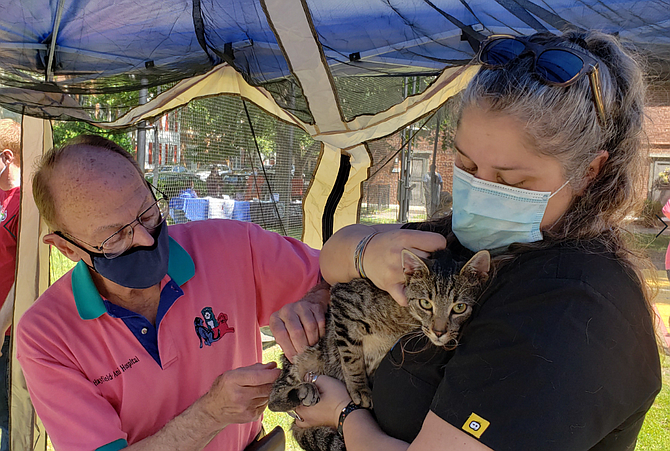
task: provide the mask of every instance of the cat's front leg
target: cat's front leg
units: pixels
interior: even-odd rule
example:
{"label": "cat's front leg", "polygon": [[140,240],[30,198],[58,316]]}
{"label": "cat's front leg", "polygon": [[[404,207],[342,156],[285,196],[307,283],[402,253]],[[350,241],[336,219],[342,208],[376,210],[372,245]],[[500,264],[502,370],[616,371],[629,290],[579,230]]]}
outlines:
{"label": "cat's front leg", "polygon": [[362,344],[360,340],[350,339],[348,346],[338,346],[342,363],[342,371],[344,375],[344,381],[350,396],[355,404],[359,405],[364,408],[372,408],[372,393],[368,381],[366,370]]}

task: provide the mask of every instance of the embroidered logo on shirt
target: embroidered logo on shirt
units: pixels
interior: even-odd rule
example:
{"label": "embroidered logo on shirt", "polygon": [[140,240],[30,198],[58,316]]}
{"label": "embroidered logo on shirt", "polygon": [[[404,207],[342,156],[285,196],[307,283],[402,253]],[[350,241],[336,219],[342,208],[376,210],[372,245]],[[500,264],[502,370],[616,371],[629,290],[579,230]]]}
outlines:
{"label": "embroidered logo on shirt", "polygon": [[473,412],[463,425],[462,429],[477,438],[480,438],[483,433],[488,427],[490,424],[490,422],[484,419]]}
{"label": "embroidered logo on shirt", "polygon": [[125,372],[130,369],[136,364],[140,362],[140,361],[137,355],[129,358],[127,362],[122,363],[117,367],[108,373],[101,376],[93,380],[94,385],[97,386],[114,379],[120,376]]}
{"label": "embroidered logo on shirt", "polygon": [[220,313],[215,318],[212,307],[206,307],[201,310],[202,318],[197,316],[194,320],[195,331],[200,341],[200,348],[203,348],[203,343],[208,346],[222,338],[226,333],[234,333],[234,328],[227,326],[228,316],[224,313]]}
{"label": "embroidered logo on shirt", "polygon": [[0,222],[4,221],[5,220],[7,216],[7,212],[4,208],[0,210]]}

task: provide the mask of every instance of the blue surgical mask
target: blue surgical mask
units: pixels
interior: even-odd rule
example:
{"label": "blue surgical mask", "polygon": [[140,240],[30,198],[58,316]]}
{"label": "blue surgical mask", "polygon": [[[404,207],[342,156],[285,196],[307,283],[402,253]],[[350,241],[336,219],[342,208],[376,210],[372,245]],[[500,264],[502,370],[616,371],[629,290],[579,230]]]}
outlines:
{"label": "blue surgical mask", "polygon": [[569,183],[563,184],[555,193],[533,191],[481,180],[454,165],[452,229],[461,244],[474,252],[485,249],[490,250],[507,247],[512,243],[528,243],[543,240],[540,225],[549,199]]}
{"label": "blue surgical mask", "polygon": [[159,283],[167,273],[169,258],[169,237],[167,225],[163,222],[157,230],[158,234],[154,239],[154,245],[146,247],[132,247],[122,254],[112,259],[108,259],[101,255],[90,254],[94,270],[107,279],[127,288],[142,289],[148,288]]}

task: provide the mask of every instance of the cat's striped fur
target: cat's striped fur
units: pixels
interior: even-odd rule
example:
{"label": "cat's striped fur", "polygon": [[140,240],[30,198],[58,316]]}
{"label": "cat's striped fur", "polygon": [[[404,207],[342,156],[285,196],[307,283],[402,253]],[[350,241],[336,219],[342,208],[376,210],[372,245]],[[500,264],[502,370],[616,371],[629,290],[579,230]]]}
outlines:
{"label": "cat's striped fur", "polygon": [[[487,251],[481,251],[464,265],[457,265],[449,251],[438,251],[428,259],[422,259],[405,249],[402,255],[406,278],[406,293],[409,303],[407,307],[402,307],[387,293],[379,289],[367,279],[356,279],[344,284],[337,284],[331,288],[331,302],[327,315],[326,333],[318,343],[296,357],[293,365],[282,355],[283,371],[275,383],[269,401],[269,408],[274,411],[291,411],[300,404],[310,406],[319,401],[318,391],[315,384],[302,381],[306,373],[325,374],[344,381],[353,402],[367,408],[372,407],[371,391],[368,380],[391,347],[405,334],[420,330],[437,346],[453,349],[457,344],[461,326],[468,319],[488,277],[490,266],[490,257]],[[334,429],[328,427],[300,428],[294,424],[292,428],[297,441],[304,449],[312,451],[327,451],[344,450],[344,442]]]}

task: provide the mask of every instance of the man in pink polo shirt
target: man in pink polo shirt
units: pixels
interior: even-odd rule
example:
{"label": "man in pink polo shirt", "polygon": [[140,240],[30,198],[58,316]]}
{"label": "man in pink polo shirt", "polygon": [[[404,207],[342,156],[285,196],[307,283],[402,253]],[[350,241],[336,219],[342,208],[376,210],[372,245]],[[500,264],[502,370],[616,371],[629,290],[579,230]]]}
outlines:
{"label": "man in pink polo shirt", "polygon": [[298,348],[315,340],[323,326],[323,296],[301,301],[286,308],[319,282],[318,253],[301,242],[266,231],[253,224],[222,220],[212,220],[169,226],[164,221],[168,201],[146,183],[134,160],[116,144],[98,137],[84,137],[80,141],[46,153],[33,180],[33,191],[39,210],[52,231],[43,240],[77,263],[74,269],[52,285],[23,316],[17,327],[18,358],[24,372],[33,403],[57,450],[243,450],[261,430],[259,420],[272,384],[279,372],[274,363],[262,365],[259,325],[268,324],[272,312],[281,309],[272,319]]}

